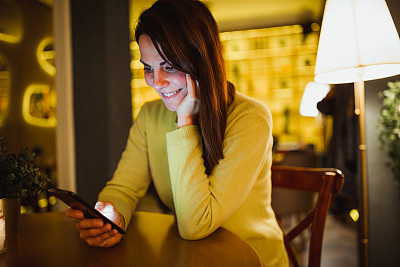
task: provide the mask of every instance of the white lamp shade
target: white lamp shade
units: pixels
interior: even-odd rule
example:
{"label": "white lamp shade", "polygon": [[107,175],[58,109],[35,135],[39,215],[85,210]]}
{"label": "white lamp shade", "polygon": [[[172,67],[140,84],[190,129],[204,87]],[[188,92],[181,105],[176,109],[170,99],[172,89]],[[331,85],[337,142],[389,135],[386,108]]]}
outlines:
{"label": "white lamp shade", "polygon": [[385,1],[383,0],[327,0],[324,13],[315,69],[315,81],[321,83],[334,84],[355,82],[361,80],[371,80],[395,75],[400,73],[400,42],[398,34]]}
{"label": "white lamp shade", "polygon": [[330,86],[327,84],[322,84],[314,82],[308,82],[305,89],[303,95],[301,102],[299,111],[302,116],[310,117],[314,117],[318,116],[319,112],[317,108],[317,103],[323,99],[326,96],[330,89]]}

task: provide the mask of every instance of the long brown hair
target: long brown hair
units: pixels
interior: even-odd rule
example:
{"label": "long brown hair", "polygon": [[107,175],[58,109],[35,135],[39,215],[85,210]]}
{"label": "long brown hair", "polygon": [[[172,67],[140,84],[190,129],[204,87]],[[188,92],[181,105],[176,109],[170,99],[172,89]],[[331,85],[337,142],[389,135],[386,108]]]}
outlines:
{"label": "long brown hair", "polygon": [[199,101],[199,107],[198,122],[202,138],[205,173],[209,176],[220,159],[224,158],[223,151],[223,144],[226,126],[228,108],[235,98],[235,90],[233,85],[226,80],[225,63],[217,24],[207,6],[198,0],[159,0],[141,14],[135,32],[136,42],[142,34],[148,35],[162,58],[170,63],[175,68],[191,75],[200,84],[196,89],[196,95]]}

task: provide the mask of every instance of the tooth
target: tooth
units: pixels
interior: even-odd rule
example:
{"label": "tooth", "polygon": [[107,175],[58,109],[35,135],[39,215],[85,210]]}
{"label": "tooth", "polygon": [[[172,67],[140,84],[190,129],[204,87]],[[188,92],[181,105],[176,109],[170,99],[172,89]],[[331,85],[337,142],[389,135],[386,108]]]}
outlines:
{"label": "tooth", "polygon": [[173,91],[175,92],[165,93],[163,94],[168,97],[169,97],[175,94],[176,94],[177,91]]}

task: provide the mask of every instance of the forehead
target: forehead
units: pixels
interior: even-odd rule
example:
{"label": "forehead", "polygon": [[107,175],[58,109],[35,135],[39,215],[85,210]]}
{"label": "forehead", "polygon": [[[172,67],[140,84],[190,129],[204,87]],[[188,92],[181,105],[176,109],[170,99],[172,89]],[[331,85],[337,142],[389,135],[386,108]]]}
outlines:
{"label": "forehead", "polygon": [[150,60],[154,60],[156,59],[160,61],[164,61],[158,52],[153,43],[151,39],[148,35],[144,34],[142,34],[139,39],[138,44],[139,44],[139,48],[142,60],[146,61],[146,59]]}

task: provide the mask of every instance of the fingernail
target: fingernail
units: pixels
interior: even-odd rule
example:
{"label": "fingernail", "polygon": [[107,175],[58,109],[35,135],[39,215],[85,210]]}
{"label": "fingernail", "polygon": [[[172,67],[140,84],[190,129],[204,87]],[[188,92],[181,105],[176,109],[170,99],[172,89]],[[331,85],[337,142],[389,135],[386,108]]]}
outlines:
{"label": "fingernail", "polygon": [[100,210],[98,211],[102,210],[103,206],[101,203],[96,203],[95,205],[95,209]]}

